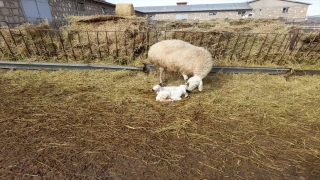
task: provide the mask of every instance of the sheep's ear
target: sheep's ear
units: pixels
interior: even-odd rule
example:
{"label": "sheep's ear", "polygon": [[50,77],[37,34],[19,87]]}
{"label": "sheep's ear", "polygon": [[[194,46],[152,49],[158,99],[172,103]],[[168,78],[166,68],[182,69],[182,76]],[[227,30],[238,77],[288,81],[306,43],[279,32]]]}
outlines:
{"label": "sheep's ear", "polygon": [[202,80],[201,80],[198,87],[198,90],[201,91],[203,90],[203,84]]}

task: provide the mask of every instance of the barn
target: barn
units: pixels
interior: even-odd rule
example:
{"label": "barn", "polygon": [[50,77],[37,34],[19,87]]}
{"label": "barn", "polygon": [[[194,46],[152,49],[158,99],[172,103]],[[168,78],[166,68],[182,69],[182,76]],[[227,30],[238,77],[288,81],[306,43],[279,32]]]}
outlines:
{"label": "barn", "polygon": [[282,0],[254,0],[246,2],[242,3],[233,3],[211,4],[206,4],[188,5],[187,2],[177,2],[176,5],[170,6],[158,6],[136,7],[134,8],[137,10],[147,14],[147,16],[153,20],[180,20],[184,19],[189,20],[213,20],[218,18],[239,19],[245,15],[251,13],[253,18],[270,18],[274,19],[289,18],[300,19],[304,20],[308,9],[309,3],[302,2],[298,1]]}
{"label": "barn", "polygon": [[237,19],[241,18],[243,14],[247,13],[252,11],[252,8],[246,3],[233,3],[211,4],[187,5],[187,2],[179,2],[174,6],[159,6],[139,7],[135,7],[136,10],[146,13],[149,18],[153,20],[210,20],[220,18],[224,18]]}
{"label": "barn", "polygon": [[308,6],[312,4],[303,2],[298,1],[282,0],[252,0],[254,1],[249,1],[248,4],[253,8],[252,12],[254,13],[254,17],[258,18],[287,19],[287,18],[294,19],[299,19],[303,21],[306,17]]}

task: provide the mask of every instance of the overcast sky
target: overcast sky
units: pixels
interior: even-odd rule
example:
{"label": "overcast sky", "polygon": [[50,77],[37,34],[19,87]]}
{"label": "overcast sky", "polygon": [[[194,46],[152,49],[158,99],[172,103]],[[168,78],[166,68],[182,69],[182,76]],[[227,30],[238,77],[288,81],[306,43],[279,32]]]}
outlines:
{"label": "overcast sky", "polygon": [[[150,6],[157,6],[172,5],[176,5],[176,2],[188,2],[188,5],[197,4],[210,4],[229,3],[234,3],[245,2],[248,0],[217,0],[213,1],[203,0],[106,0],[106,1],[114,4],[121,3],[131,3],[135,6],[133,7]],[[320,0],[296,0],[302,2],[310,3],[313,4],[309,6],[308,10],[307,15],[320,15]]]}

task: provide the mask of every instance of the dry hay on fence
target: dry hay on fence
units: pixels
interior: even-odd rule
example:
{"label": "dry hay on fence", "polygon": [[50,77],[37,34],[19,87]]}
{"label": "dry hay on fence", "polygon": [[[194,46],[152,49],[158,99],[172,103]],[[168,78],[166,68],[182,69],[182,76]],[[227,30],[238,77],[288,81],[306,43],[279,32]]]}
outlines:
{"label": "dry hay on fence", "polygon": [[116,4],[116,6],[115,11],[116,15],[121,16],[133,16],[135,15],[135,11],[133,5],[134,4],[119,3],[120,4]]}
{"label": "dry hay on fence", "polygon": [[59,56],[58,50],[60,45],[58,38],[54,38],[55,32],[50,29],[49,21],[45,21],[39,24],[25,23],[15,28],[11,29],[4,28],[0,29],[2,36],[3,41],[1,41],[1,47],[2,53],[6,56],[5,60],[15,60],[20,59],[33,61],[37,59],[41,61],[48,60],[47,56]]}
{"label": "dry hay on fence", "polygon": [[296,25],[287,25],[282,22],[276,20],[266,19],[248,19],[230,20],[216,19],[218,20],[206,21],[160,21],[156,28],[162,28],[160,29],[187,31],[193,32],[194,31],[202,32],[213,31],[224,32],[235,33],[233,32],[240,33],[289,33],[293,29],[299,27]]}
{"label": "dry hay on fence", "polygon": [[[317,68],[320,64],[319,62],[320,58],[320,47],[318,43],[319,32],[306,32],[300,31],[296,39],[293,41],[294,34],[292,33],[296,26],[286,25],[282,22],[265,19],[260,20],[246,19],[244,20],[235,20],[226,22],[222,21],[210,22],[196,22],[193,24],[187,21],[176,22],[169,22],[169,28],[161,28],[157,31],[150,32],[150,40],[151,44],[163,39],[180,39],[191,43],[195,45],[204,47],[209,50],[218,61],[217,65],[253,65],[290,66],[297,64],[311,65],[311,68]],[[172,31],[165,32],[165,29],[170,29],[171,25]],[[204,24],[205,28],[201,27],[200,24]]]}
{"label": "dry hay on fence", "polygon": [[311,32],[309,33],[310,35],[303,38],[302,41],[305,43],[319,42],[320,40],[320,31],[318,32]]}
{"label": "dry hay on fence", "polygon": [[[98,15],[96,16],[71,16],[67,18],[70,25],[62,27],[60,31],[49,30],[49,22],[44,22],[38,25],[28,24],[24,24],[14,29],[5,29],[1,30],[5,38],[10,46],[14,56],[7,47],[4,41],[1,41],[4,54],[12,59],[22,58],[25,60],[33,61],[36,59],[39,61],[57,61],[62,60],[66,61],[66,57],[69,62],[74,61],[79,61],[92,62],[93,59],[102,59],[101,56],[111,58],[113,64],[114,63],[126,64],[133,61],[133,56],[138,56],[145,48],[147,36],[143,31],[146,23],[145,18],[133,17],[111,16]],[[32,54],[30,58],[28,55]]]}
{"label": "dry hay on fence", "polygon": [[[307,33],[301,32],[297,38],[297,43],[291,43],[292,35],[288,34],[295,26],[289,26],[279,22],[270,20],[245,20],[194,22],[183,21],[167,22],[167,28],[151,27],[148,32],[146,18],[132,17],[96,15],[98,16],[72,16],[68,17],[69,25],[62,27],[60,31],[48,30],[49,23],[45,22],[39,25],[25,24],[9,31],[7,28],[1,30],[14,55],[6,47],[5,41],[1,41],[1,52],[3,57],[8,60],[19,59],[34,61],[75,62],[125,64],[140,64],[135,61],[136,57],[141,56],[145,59],[148,46],[164,39],[179,39],[184,40],[198,46],[206,47],[213,55],[217,65],[227,65],[264,66],[268,65],[275,66],[286,66],[296,64],[312,65],[312,68],[319,66],[320,53],[319,36],[319,32],[311,32]],[[291,52],[289,49],[291,46],[295,49]],[[262,33],[268,32],[272,34]]]}
{"label": "dry hay on fence", "polygon": [[[124,179],[147,179],[151,177],[155,179],[202,179],[234,177],[236,179],[297,179],[320,179],[320,124],[319,117],[320,111],[319,76],[291,76],[287,82],[283,76],[273,76],[262,74],[211,74],[204,79],[204,91],[191,93],[191,98],[168,104],[155,101],[155,94],[150,88],[158,82],[153,73],[148,76],[141,72],[96,70],[92,71],[28,71],[20,70],[14,71],[0,70],[0,103],[2,119],[0,129],[0,152],[7,155],[2,157],[0,165],[1,177],[5,179],[19,178],[24,179],[30,176],[44,176],[49,179],[99,179],[103,178]],[[178,74],[168,74],[170,85],[183,84],[183,79]]]}
{"label": "dry hay on fence", "polygon": [[[134,56],[144,49],[146,44],[147,36],[144,32],[147,23],[145,18],[136,17],[114,16],[110,16],[99,15],[95,16],[71,16],[67,18],[71,25],[63,27],[62,29],[65,35],[72,39],[73,43],[77,48],[81,48],[90,46],[94,50],[101,49],[104,53],[107,52],[116,56],[120,59],[124,57],[123,63],[126,64],[128,60],[132,61],[133,56]],[[100,42],[98,42],[97,35],[98,37]],[[86,48],[88,53],[89,53],[88,48]],[[81,42],[78,40],[81,39]]]}

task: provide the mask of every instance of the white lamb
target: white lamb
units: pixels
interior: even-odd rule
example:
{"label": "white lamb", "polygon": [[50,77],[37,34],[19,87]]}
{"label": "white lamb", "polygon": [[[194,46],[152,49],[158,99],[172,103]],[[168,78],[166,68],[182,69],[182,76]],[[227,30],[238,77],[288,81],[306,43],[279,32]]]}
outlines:
{"label": "white lamb", "polygon": [[[159,73],[160,85],[162,86],[164,81],[165,71],[167,70],[181,73],[187,85],[188,83],[187,91],[190,92],[197,87],[199,91],[202,91],[203,87],[202,79],[211,71],[213,64],[212,56],[210,52],[204,48],[195,46],[187,42],[180,40],[163,40],[151,46],[148,52],[148,58],[151,64],[155,65],[159,69]],[[188,81],[188,75],[194,75],[192,76]]]}
{"label": "white lamb", "polygon": [[178,100],[182,100],[181,99],[182,94],[183,96],[184,94],[187,99],[189,97],[187,91],[186,92],[187,87],[186,85],[174,86],[162,87],[159,85],[155,85],[152,89],[152,90],[157,92],[157,94],[156,101],[171,102]]}

